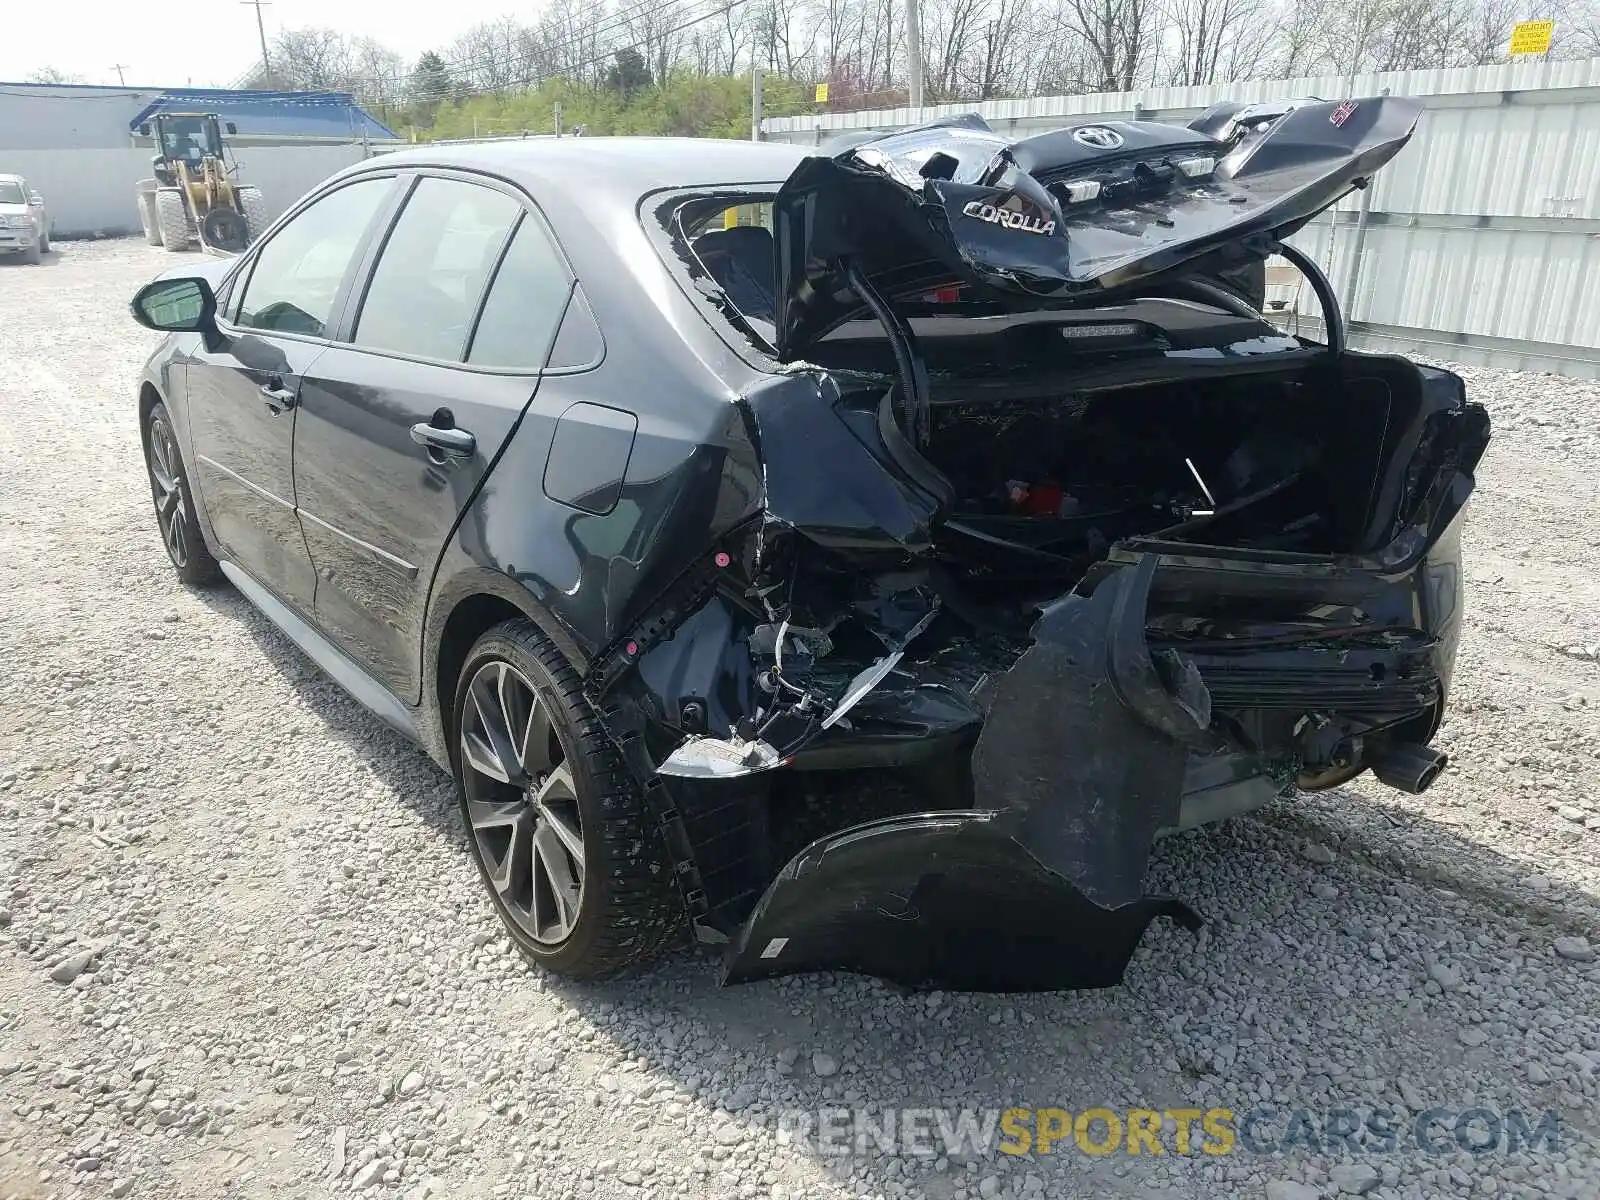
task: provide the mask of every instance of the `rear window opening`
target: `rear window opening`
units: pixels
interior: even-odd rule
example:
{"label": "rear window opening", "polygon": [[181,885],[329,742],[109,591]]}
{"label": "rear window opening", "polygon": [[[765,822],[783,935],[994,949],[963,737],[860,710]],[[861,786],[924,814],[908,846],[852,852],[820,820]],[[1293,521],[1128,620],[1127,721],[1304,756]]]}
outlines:
{"label": "rear window opening", "polygon": [[715,284],[734,311],[729,314],[750,327],[770,345],[776,314],[773,203],[770,197],[735,194],[699,198],[670,207],[666,215],[679,253],[695,271]]}
{"label": "rear window opening", "polygon": [[[1071,363],[1085,353],[1200,349],[1272,334],[1255,312],[1264,307],[1268,296],[1261,262],[1254,262],[1208,277],[1231,307],[1175,295],[1158,311],[1132,312],[1128,303],[1094,308],[1058,307],[1019,312],[951,277],[919,279],[890,298],[895,311],[907,319],[932,370],[939,370],[940,360],[978,355],[1014,366],[1020,342],[1048,351],[1045,357]],[[775,356],[777,310],[773,199],[771,193],[723,193],[676,200],[658,212],[680,260],[703,292],[716,300],[723,319],[756,341],[764,356]],[[831,369],[894,370],[883,327],[864,311],[822,338],[807,354],[807,360]],[[1297,340],[1283,335],[1256,348],[1263,351],[1291,351],[1300,347]]]}

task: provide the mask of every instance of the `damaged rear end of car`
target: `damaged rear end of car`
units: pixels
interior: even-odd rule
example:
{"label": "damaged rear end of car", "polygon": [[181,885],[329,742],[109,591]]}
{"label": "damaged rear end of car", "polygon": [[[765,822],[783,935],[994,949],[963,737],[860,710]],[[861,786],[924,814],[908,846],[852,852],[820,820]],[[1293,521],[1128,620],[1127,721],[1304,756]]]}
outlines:
{"label": "damaged rear end of car", "polygon": [[[969,117],[818,152],[774,194],[674,194],[646,212],[687,275],[768,368],[735,402],[761,481],[746,518],[704,551],[590,673],[589,693],[668,836],[685,899],[702,941],[723,943],[728,983],[820,968],[866,972],[911,985],[1003,991],[1116,984],[1153,917],[1200,923],[1179,899],[1144,892],[1147,858],[1158,835],[1257,808],[1288,789],[1333,787],[1370,768],[1386,785],[1421,792],[1445,764],[1428,745],[1442,717],[1461,615],[1459,524],[1488,435],[1487,417],[1449,372],[1347,351],[1336,303],[1320,270],[1282,241],[1369,177],[1410,137],[1416,106],[1377,99],[1215,110],[1188,126],[1109,122],[1011,142]],[[1234,281],[1274,252],[1300,265],[1324,304],[1325,345],[1279,333]],[[722,213],[764,205],[760,226],[737,226]]]}

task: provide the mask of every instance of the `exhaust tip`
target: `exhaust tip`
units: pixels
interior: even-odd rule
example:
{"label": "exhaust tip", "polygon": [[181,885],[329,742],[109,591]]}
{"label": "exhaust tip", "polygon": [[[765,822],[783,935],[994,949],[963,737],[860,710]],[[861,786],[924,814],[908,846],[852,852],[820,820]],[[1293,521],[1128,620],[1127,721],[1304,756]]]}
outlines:
{"label": "exhaust tip", "polygon": [[1433,784],[1450,761],[1446,753],[1431,747],[1410,743],[1399,743],[1376,748],[1368,755],[1368,764],[1377,778],[1386,785],[1409,794],[1422,794]]}

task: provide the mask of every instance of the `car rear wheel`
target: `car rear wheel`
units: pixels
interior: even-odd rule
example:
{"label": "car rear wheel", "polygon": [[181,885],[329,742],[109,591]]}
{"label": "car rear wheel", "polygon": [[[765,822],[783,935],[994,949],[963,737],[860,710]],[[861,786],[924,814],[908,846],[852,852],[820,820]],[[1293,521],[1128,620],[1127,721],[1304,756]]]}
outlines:
{"label": "car rear wheel", "polygon": [[513,619],[492,629],[476,642],[461,672],[454,707],[455,753],[459,803],[478,867],[498,914],[523,955],[549,970],[574,978],[605,978],[646,962],[683,931],[683,919],[664,845],[623,765],[583,695],[579,676],[531,621]]}
{"label": "car rear wheel", "polygon": [[220,576],[220,567],[201,536],[192,494],[169,413],[164,404],[157,402],[146,417],[144,443],[148,475],[159,529],[170,559],[180,578],[191,585],[202,586],[216,582]]}

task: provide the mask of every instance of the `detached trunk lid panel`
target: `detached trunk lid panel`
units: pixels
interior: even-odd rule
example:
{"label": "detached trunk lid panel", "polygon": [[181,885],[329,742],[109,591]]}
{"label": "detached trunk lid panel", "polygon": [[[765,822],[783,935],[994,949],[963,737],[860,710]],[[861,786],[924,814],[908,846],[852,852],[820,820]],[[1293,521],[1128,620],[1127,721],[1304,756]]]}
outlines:
{"label": "detached trunk lid panel", "polygon": [[1136,285],[1145,291],[1209,254],[1264,257],[1270,242],[1290,235],[1376,171],[1406,144],[1421,110],[1416,101],[1389,97],[1335,103],[1309,102],[1244,127],[1224,142],[1193,129],[1150,122],[1106,122],[1012,143],[972,115],[863,141],[831,157],[809,157],[787,180],[775,202],[777,348],[782,359],[793,358],[862,307],[841,270],[841,260],[855,260],[882,294],[896,296],[923,284],[956,279],[1015,309],[1101,302]]}

